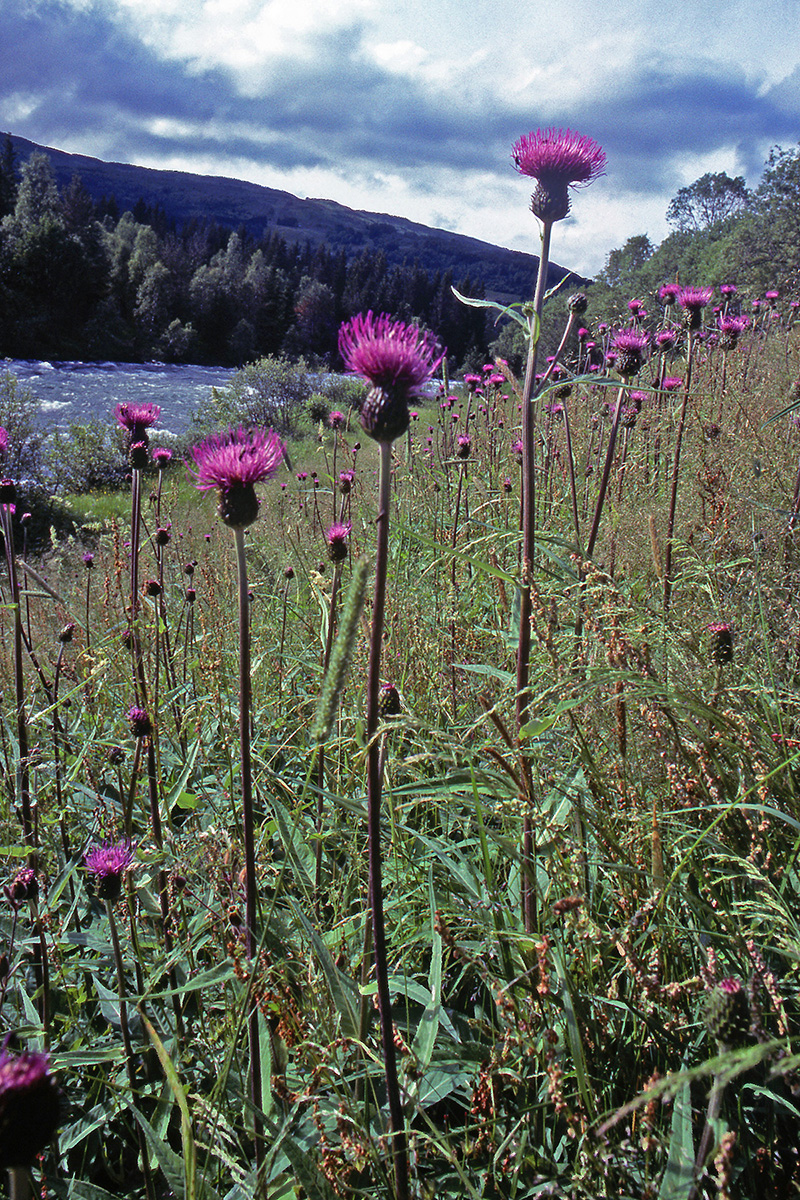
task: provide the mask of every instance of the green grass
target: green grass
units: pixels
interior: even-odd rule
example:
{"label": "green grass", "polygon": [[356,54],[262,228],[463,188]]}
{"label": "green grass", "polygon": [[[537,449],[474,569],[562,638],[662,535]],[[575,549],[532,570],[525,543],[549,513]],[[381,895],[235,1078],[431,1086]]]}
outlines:
{"label": "green grass", "polygon": [[[704,353],[696,377],[682,460],[673,602],[664,616],[660,570],[674,429],[671,407],[650,397],[615,464],[594,562],[580,565],[574,552],[563,428],[540,414],[539,549],[533,598],[532,720],[522,739],[533,777],[530,799],[520,800],[514,685],[519,470],[510,448],[518,435],[517,399],[509,387],[475,405],[470,460],[454,458],[452,413],[430,403],[396,448],[384,673],[400,690],[403,711],[385,722],[385,895],[397,1040],[416,1196],[687,1199],[714,1080],[727,1082],[713,1141],[731,1131],[729,1196],[796,1195],[796,1097],[800,804],[797,800],[799,557],[787,524],[800,448],[792,422],[763,423],[787,393],[798,355],[795,331],[745,340],[728,360]],[[232,537],[178,468],[166,476],[162,497],[164,607],[143,599],[139,624],[155,728],[155,786],[165,831],[162,853],[149,832],[147,777],[125,718],[134,698],[127,647],[129,496],[70,497],[73,511],[100,528],[91,572],[66,544],[35,565],[50,590],[31,589],[25,693],[38,824],[39,900],[0,913],[7,969],[0,1020],[19,1045],[48,1045],[67,1099],[59,1141],[40,1166],[53,1196],[145,1196],[138,1129],[147,1143],[157,1197],[392,1197],[383,1080],[366,925],[364,696],[369,610],[363,616],[317,790],[311,733],[320,693],[332,574],[323,537],[335,514],[351,521],[352,562],[375,547],[375,453],[355,424],[339,440],[336,475],[355,461],[355,487],[344,497],[335,486],[331,432],[292,448],[292,469],[262,488],[262,516],[247,534],[253,635],[253,733],[262,947],[254,963],[244,957],[237,735],[235,567]],[[122,835],[129,806],[137,863],[117,908],[136,1061],[133,1095],[126,1075],[108,923],[81,864],[87,846]],[[9,610],[1,649],[3,842],[9,881],[26,857],[14,804],[18,775]],[[586,532],[606,433],[601,391],[583,383],[568,398]],[[753,997],[752,1032],[722,1055],[704,1023],[705,998],[722,978],[741,978]],[[258,1184],[247,1082],[246,1000],[250,988],[259,999],[266,1140]],[[533,816],[534,928],[521,922],[521,829],[526,810]],[[714,664],[706,626],[722,619],[734,627],[733,662]],[[160,871],[167,872],[174,954],[168,961],[158,903]],[[144,536],[140,579],[159,577],[153,544]],[[76,622],[53,692],[60,629]],[[712,1154],[699,1194],[722,1194]],[[148,536],[157,524],[147,484],[143,508]],[[458,476],[465,471],[458,529],[453,528]],[[170,972],[178,979],[179,1038]]]}

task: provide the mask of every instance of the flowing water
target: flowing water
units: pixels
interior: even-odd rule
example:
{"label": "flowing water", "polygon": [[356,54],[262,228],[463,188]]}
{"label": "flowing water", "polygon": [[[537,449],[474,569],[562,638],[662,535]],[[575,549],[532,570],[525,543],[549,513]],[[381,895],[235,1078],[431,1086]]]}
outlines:
{"label": "flowing water", "polygon": [[191,365],[116,363],[53,362],[8,359],[0,364],[0,368],[10,371],[39,401],[42,421],[50,430],[65,429],[70,425],[96,419],[112,419],[117,403],[152,403],[161,407],[161,415],[155,433],[181,434],[189,428],[193,414],[212,387],[225,388],[234,373],[232,369]]}

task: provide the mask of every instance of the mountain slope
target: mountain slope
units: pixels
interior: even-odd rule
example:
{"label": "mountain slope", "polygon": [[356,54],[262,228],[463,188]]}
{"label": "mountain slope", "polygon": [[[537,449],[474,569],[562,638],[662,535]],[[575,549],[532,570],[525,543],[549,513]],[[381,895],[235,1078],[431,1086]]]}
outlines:
{"label": "mountain slope", "polygon": [[[139,200],[161,209],[180,226],[193,219],[212,221],[232,229],[243,225],[255,238],[274,231],[290,242],[326,243],[333,251],[345,250],[350,257],[365,249],[382,250],[391,265],[418,260],[429,271],[452,271],[456,283],[467,275],[474,281],[483,280],[488,295],[507,303],[530,299],[538,263],[537,256],[509,250],[469,237],[421,225],[401,217],[353,210],[328,199],[300,199],[290,193],[245,181],[108,162],[86,156],[71,154],[10,135],[20,166],[34,151],[48,154],[60,187],[77,174],[94,200],[114,196],[121,211],[133,208]],[[549,272],[550,287],[570,272],[552,263]],[[568,282],[577,286],[586,281],[574,274]]]}

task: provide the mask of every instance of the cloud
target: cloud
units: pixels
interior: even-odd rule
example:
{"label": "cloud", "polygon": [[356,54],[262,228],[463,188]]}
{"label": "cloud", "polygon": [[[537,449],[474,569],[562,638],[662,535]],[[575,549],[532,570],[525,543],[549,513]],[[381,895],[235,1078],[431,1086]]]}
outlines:
{"label": "cloud", "polygon": [[[569,125],[597,139],[608,153],[608,172],[560,232],[579,270],[597,269],[597,257],[635,232],[663,236],[663,212],[676,190],[710,168],[757,179],[770,144],[797,141],[800,70],[784,57],[782,75],[766,65],[770,46],[762,28],[784,0],[763,0],[757,21],[747,5],[733,5],[752,36],[754,53],[741,63],[723,37],[727,23],[676,0],[667,15],[646,0],[603,7],[598,0],[577,0],[549,24],[543,0],[530,0],[530,19],[523,23],[497,0],[475,0],[475,22],[463,21],[463,0],[403,0],[390,8],[375,0],[290,0],[30,0],[24,5],[0,5],[0,120],[13,132],[62,149],[151,165],[238,176],[304,194],[324,195],[355,207],[396,213],[431,224],[447,219],[449,229],[530,249],[526,193],[510,162],[510,147],[520,134],[541,125]],[[800,34],[787,30],[787,43],[800,53]]]}

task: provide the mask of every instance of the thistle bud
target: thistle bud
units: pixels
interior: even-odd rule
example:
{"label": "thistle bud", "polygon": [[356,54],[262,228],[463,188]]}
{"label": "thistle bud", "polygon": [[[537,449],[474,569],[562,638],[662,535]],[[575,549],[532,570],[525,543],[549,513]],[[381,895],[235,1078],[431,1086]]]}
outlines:
{"label": "thistle bud", "polygon": [[751,1018],[749,999],[741,981],[729,977],[716,985],[707,997],[705,1019],[709,1032],[718,1042],[734,1046],[743,1044],[747,1039],[750,1032]]}

